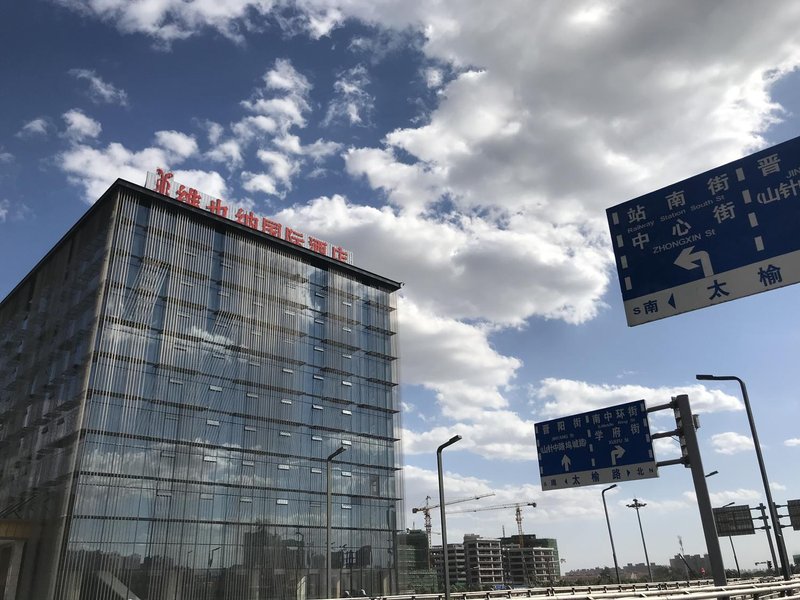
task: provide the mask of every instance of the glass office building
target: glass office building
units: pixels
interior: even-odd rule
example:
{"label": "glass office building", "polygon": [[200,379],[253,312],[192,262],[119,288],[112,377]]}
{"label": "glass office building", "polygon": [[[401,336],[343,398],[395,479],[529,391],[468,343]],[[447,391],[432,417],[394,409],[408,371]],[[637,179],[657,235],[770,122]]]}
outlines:
{"label": "glass office building", "polygon": [[[325,597],[327,576],[331,576],[331,596],[392,593],[398,589],[397,540],[402,527],[395,296],[398,283],[119,179],[0,305],[0,574],[7,598],[75,600],[296,599]],[[326,569],[326,502],[328,457],[341,446],[347,450],[331,461],[332,518],[331,569]]]}

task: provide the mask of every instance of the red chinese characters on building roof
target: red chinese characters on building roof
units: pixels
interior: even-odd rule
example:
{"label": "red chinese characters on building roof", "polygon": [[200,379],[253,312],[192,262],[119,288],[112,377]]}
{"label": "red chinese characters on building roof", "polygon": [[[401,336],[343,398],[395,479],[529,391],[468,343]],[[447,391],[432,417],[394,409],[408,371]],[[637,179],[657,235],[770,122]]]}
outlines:
{"label": "red chinese characters on building roof", "polygon": [[174,181],[172,173],[159,168],[153,173],[148,171],[145,187],[159,193],[194,207],[203,209],[215,215],[233,220],[246,227],[299,246],[341,262],[353,264],[353,252],[319,239],[265,217],[258,216],[253,211],[240,207],[234,211],[222,200],[208,195]]}

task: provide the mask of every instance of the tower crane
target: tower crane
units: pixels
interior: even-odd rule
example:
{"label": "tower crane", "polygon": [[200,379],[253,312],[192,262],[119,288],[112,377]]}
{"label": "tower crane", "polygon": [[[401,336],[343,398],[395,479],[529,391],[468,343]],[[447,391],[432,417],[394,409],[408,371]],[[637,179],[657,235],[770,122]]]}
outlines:
{"label": "tower crane", "polygon": [[[424,523],[426,532],[428,539],[428,547],[430,550],[432,527],[430,510],[440,507],[440,504],[430,504],[431,496],[426,496],[425,502],[424,506],[412,508],[412,513],[422,512],[424,517]],[[453,500],[445,503],[445,506],[474,500],[496,495],[492,492],[490,493]]]}
{"label": "tower crane", "polygon": [[527,502],[523,503],[514,503],[489,506],[472,509],[466,509],[451,511],[451,514],[496,510],[515,508],[515,518],[518,528],[519,542],[521,549],[524,545],[524,537],[522,523],[522,508],[526,506],[536,507],[536,502]]}

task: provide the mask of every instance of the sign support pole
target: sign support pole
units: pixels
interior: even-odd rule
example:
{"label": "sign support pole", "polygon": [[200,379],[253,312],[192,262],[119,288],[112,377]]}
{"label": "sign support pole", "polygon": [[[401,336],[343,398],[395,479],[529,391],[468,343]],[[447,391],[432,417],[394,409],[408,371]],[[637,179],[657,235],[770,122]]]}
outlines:
{"label": "sign support pole", "polygon": [[692,415],[688,396],[684,394],[674,398],[676,414],[680,420],[683,440],[686,448],[688,464],[691,470],[711,568],[715,586],[721,587],[727,585],[725,570],[715,524],[714,517],[701,457],[694,420]]}

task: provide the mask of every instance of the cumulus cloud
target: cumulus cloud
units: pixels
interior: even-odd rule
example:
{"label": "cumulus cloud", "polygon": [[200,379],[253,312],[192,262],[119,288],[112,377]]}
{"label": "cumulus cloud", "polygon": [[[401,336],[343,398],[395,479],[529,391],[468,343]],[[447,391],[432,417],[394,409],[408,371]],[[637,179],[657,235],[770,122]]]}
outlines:
{"label": "cumulus cloud", "polygon": [[277,59],[272,68],[267,71],[263,78],[264,88],[257,88],[250,99],[242,101],[242,106],[254,114],[272,119],[279,130],[285,133],[292,126],[305,127],[306,123],[304,114],[310,109],[307,98],[311,85],[307,78],[295,69],[288,59]]}
{"label": "cumulus cloud", "polygon": [[749,437],[735,432],[726,432],[712,435],[711,441],[715,452],[722,454],[730,455],[754,450],[753,440]]}
{"label": "cumulus cloud", "polygon": [[167,151],[180,160],[185,159],[197,153],[198,147],[195,139],[191,136],[172,130],[168,131],[159,131],[155,133],[156,144]]}
{"label": "cumulus cloud", "polygon": [[9,212],[9,208],[10,204],[7,199],[2,199],[0,202],[0,222],[5,222]]}
{"label": "cumulus cloud", "polygon": [[461,435],[464,439],[459,444],[458,450],[466,450],[486,458],[508,461],[535,461],[537,457],[536,447],[533,442],[534,421],[524,421],[516,412],[508,411],[487,410],[477,414],[463,416],[461,422],[433,428],[423,432],[403,430],[403,450],[407,455],[420,454],[429,454],[435,451],[442,441],[455,434]]}
{"label": "cumulus cloud", "polygon": [[800,438],[792,438],[784,441],[784,445],[788,447],[795,447],[800,446]]}
{"label": "cumulus cloud", "polygon": [[307,78],[295,68],[288,59],[277,59],[262,77],[262,84],[255,89],[248,99],[241,101],[240,106],[249,113],[226,128],[216,122],[209,122],[205,125],[212,148],[203,154],[212,161],[225,164],[231,171],[245,163],[249,149],[256,145],[256,156],[264,166],[260,172],[245,170],[240,174],[242,186],[248,192],[268,195],[283,196],[292,188],[292,182],[309,162],[319,164],[340,150],[341,144],[319,138],[311,144],[302,144],[300,137],[293,132],[307,126],[306,117],[310,110],[309,96],[311,85]]}
{"label": "cumulus cloud", "polygon": [[66,128],[64,136],[73,141],[79,141],[85,138],[97,138],[102,130],[101,124],[78,109],[73,109],[63,114],[63,118],[66,124]]}
{"label": "cumulus cloud", "polygon": [[0,164],[5,163],[9,163],[13,162],[15,158],[13,154],[9,152],[2,150],[2,147],[0,147]]}
{"label": "cumulus cloud", "polygon": [[517,359],[501,355],[489,345],[485,332],[478,327],[435,315],[422,310],[411,301],[404,298],[399,305],[401,354],[410,359],[404,365],[404,376],[411,382],[422,385],[436,392],[444,415],[464,419],[479,419],[487,415],[486,410],[507,408],[507,402],[499,389],[510,383],[522,363]]}
{"label": "cumulus cloud", "polygon": [[[84,199],[90,203],[96,201],[109,186],[119,177],[134,182],[142,182],[146,173],[157,167],[168,168],[179,165],[196,151],[196,144],[191,136],[173,131],[158,131],[154,136],[154,145],[137,151],[129,149],[119,143],[110,143],[104,148],[95,148],[85,144],[77,143],[57,156],[58,165],[67,176],[71,183],[84,188]],[[226,197],[227,190],[224,180],[219,173],[197,170],[174,171],[176,181],[184,181],[193,185],[204,192],[217,197]]]}
{"label": "cumulus cloud", "polygon": [[[427,312],[459,320],[468,319],[490,322],[495,325],[521,325],[532,316],[559,318],[572,323],[583,322],[597,314],[599,299],[606,287],[607,277],[600,267],[609,259],[600,248],[579,248],[580,231],[569,227],[559,229],[529,222],[522,217],[510,220],[504,229],[499,229],[489,220],[480,217],[428,218],[422,215],[350,204],[343,196],[320,197],[305,205],[287,208],[285,214],[327,239],[337,239],[354,251],[365,268],[384,273],[408,284],[405,293],[419,307]],[[508,288],[512,280],[514,293],[497,293]],[[528,273],[521,280],[518,273]]]}
{"label": "cumulus cloud", "polygon": [[78,68],[69,70],[69,74],[76,78],[87,82],[89,87],[88,90],[89,97],[96,103],[116,104],[122,106],[128,106],[128,100],[127,93],[123,90],[104,80],[92,70]]}
{"label": "cumulus cloud", "polygon": [[[755,490],[744,488],[740,488],[733,490],[727,490],[709,493],[712,506],[722,506],[731,502],[739,504],[751,504],[759,502],[761,498],[761,493]],[[695,503],[697,502],[696,492],[692,491],[688,491],[683,494],[690,502]]]}
{"label": "cumulus cloud", "polygon": [[593,384],[588,382],[553,378],[547,378],[531,390],[532,401],[539,415],[543,418],[554,418],[566,415],[585,412],[612,405],[643,399],[651,405],[666,403],[674,396],[685,394],[689,395],[692,408],[694,413],[707,413],[736,410],[743,410],[743,406],[739,399],[718,390],[708,389],[702,385],[695,384],[674,388],[666,387],[656,388],[634,385]]}
{"label": "cumulus cloud", "polygon": [[242,41],[241,31],[253,28],[257,19],[268,14],[275,4],[272,0],[229,0],[225,2],[186,2],[182,0],[163,0],[157,3],[130,2],[126,0],[56,0],[61,4],[83,14],[87,14],[114,25],[123,33],[139,33],[150,36],[160,44],[167,46],[174,41],[186,39],[206,29],[212,29],[235,41]]}
{"label": "cumulus cloud", "polygon": [[23,138],[29,138],[47,135],[49,127],[47,119],[43,117],[39,117],[30,121],[26,122],[16,134],[16,137]]}

